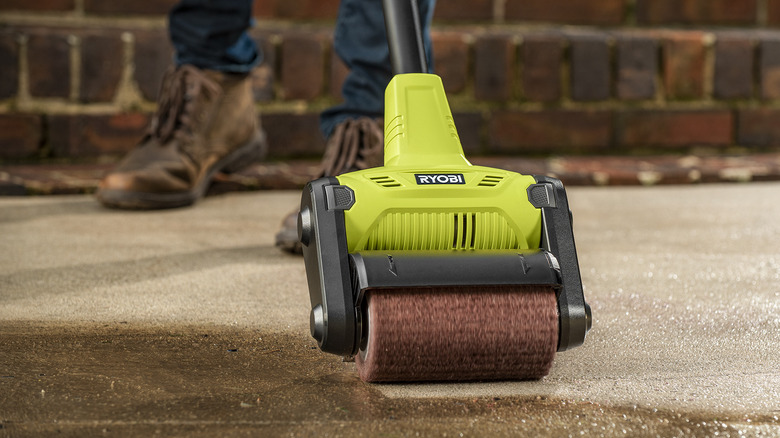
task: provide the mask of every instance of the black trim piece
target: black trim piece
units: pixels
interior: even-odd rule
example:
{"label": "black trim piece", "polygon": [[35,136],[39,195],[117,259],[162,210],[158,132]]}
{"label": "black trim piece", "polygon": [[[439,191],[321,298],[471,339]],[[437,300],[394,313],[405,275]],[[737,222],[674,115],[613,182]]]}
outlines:
{"label": "black trim piece", "polygon": [[583,291],[572,226],[571,215],[565,190],[560,180],[544,176],[534,176],[538,184],[548,185],[552,190],[553,198],[546,207],[542,207],[542,235],[540,247],[554,254],[560,265],[561,279],[561,292],[558,299],[560,327],[558,351],[563,351],[582,345],[592,320],[590,308],[585,301]]}

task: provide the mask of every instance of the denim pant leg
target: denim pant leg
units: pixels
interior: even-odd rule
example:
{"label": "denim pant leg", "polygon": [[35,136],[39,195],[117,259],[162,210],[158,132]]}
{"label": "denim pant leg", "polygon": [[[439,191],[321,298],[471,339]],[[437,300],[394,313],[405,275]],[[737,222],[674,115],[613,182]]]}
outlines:
{"label": "denim pant leg", "polygon": [[176,65],[191,64],[199,68],[236,73],[247,73],[262,59],[260,53],[256,45],[246,32],[252,21],[252,0],[181,0],[172,9],[169,15],[169,27],[170,37],[176,52]]}
{"label": "denim pant leg", "polygon": [[[323,112],[320,119],[322,132],[327,139],[337,125],[347,119],[365,116],[374,118],[383,116],[384,108],[384,92],[392,76],[392,72],[381,0],[342,0],[340,4],[334,39],[334,47],[336,52],[350,70],[342,89],[344,103]],[[430,33],[430,25],[436,0],[418,0],[423,38],[430,72],[433,66]]]}

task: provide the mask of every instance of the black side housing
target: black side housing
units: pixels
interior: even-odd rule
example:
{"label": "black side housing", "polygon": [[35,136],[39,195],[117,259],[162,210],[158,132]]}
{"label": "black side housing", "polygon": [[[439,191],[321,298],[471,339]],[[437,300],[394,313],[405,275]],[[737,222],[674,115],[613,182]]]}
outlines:
{"label": "black side housing", "polygon": [[337,178],[325,177],[310,182],[304,187],[298,221],[299,240],[301,241],[312,308],[310,322],[312,336],[316,339],[321,350],[338,355],[351,355],[355,349],[356,335],[355,306],[350,275],[349,259],[343,210],[350,207],[352,203],[344,203],[333,191],[333,187],[340,187]]}
{"label": "black side housing", "polygon": [[564,187],[561,181],[555,178],[535,175],[536,187],[543,188],[548,197],[546,204],[541,197],[533,196],[534,186],[528,187],[529,201],[541,210],[542,218],[542,233],[540,247],[554,254],[560,265],[561,279],[561,289],[558,300],[560,326],[558,351],[562,351],[582,345],[586,334],[592,323],[591,310],[584,297],[573,231],[572,217]]}

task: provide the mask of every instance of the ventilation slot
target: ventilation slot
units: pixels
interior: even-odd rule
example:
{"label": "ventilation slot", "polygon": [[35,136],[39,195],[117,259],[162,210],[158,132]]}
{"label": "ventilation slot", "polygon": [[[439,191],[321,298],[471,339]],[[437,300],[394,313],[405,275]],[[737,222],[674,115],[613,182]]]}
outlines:
{"label": "ventilation slot", "polygon": [[503,180],[503,176],[495,176],[487,175],[482,179],[478,185],[479,186],[492,187],[497,185]]}
{"label": "ventilation slot", "polygon": [[370,177],[370,179],[379,185],[383,187],[399,187],[402,185],[391,177],[387,176],[377,176],[375,177]]}
{"label": "ventilation slot", "polygon": [[456,124],[455,126],[454,119],[450,116],[446,116],[445,119],[449,128],[451,136],[459,141],[459,137],[457,133]]}
{"label": "ventilation slot", "polygon": [[454,227],[452,247],[454,249],[475,249],[476,233],[477,215],[473,213],[461,213],[459,214],[454,214]]}

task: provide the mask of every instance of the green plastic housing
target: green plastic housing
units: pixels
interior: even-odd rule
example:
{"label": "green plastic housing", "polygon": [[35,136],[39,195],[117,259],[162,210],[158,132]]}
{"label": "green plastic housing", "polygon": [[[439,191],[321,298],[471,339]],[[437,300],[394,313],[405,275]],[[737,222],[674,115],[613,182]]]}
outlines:
{"label": "green plastic housing", "polygon": [[396,75],[385,90],[385,166],[339,175],[337,179],[340,184],[350,187],[355,193],[355,204],[344,212],[349,253],[364,250],[459,250],[532,249],[539,248],[542,228],[541,212],[528,201],[527,188],[536,182],[533,177],[503,170],[473,165],[465,158],[440,77],[436,75],[414,73]]}

